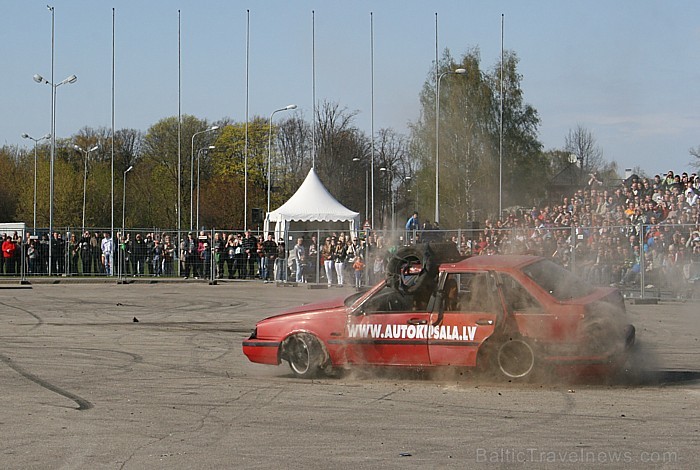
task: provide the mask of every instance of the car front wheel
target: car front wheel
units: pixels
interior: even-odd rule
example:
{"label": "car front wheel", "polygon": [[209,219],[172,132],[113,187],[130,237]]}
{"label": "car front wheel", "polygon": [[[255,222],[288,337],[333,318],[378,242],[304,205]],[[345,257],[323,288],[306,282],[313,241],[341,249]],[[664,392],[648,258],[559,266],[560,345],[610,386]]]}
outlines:
{"label": "car front wheel", "polygon": [[284,352],[286,358],[294,375],[300,378],[313,378],[321,375],[324,358],[323,348],[318,340],[312,335],[305,333],[300,333],[290,337],[285,341]]}

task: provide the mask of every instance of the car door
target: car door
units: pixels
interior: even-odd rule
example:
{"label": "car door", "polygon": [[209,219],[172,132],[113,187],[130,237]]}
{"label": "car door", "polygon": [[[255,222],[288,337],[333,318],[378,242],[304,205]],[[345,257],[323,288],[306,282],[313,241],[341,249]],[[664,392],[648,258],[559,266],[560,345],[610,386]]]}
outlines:
{"label": "car door", "polygon": [[494,332],[498,319],[502,314],[502,308],[494,276],[488,272],[464,272],[444,275],[440,283],[439,307],[431,314],[428,343],[430,361],[432,365],[475,366],[479,347]]}
{"label": "car door", "polygon": [[521,335],[535,339],[550,339],[558,336],[557,330],[560,325],[557,315],[552,315],[516,278],[506,273],[499,273],[500,284],[508,316],[512,318],[514,323],[513,328]]}
{"label": "car door", "polygon": [[349,363],[379,365],[425,366],[429,364],[427,341],[429,314],[423,309],[415,311],[412,298],[388,286],[379,291],[361,306],[349,314],[345,332],[346,356]]}

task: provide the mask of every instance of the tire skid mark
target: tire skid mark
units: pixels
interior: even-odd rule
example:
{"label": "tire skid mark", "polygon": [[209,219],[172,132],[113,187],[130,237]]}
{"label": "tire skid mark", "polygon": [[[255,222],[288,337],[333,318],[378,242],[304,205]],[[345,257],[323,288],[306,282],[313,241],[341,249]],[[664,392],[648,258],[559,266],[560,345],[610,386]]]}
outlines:
{"label": "tire skid mark", "polygon": [[25,370],[20,366],[14,363],[10,357],[0,354],[0,361],[4,363],[9,367],[22,376],[38,385],[73,401],[78,405],[77,411],[83,411],[91,409],[94,405],[87,400],[81,397],[59,387]]}
{"label": "tire skid mark", "polygon": [[44,324],[44,320],[38,315],[26,309],[12,305],[2,302],[0,302],[0,305],[11,308],[13,308],[28,314],[38,321],[37,322],[29,331],[31,331],[43,325]]}

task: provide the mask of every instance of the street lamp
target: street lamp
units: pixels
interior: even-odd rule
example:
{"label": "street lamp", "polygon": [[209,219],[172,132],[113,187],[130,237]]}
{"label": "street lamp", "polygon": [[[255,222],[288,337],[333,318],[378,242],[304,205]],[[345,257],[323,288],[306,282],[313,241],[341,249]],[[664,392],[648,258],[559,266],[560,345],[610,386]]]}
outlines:
{"label": "street lamp", "polygon": [[[44,83],[52,86],[51,123],[51,142],[50,165],[49,217],[49,226],[50,240],[52,240],[53,234],[53,212],[54,190],[54,173],[55,151],[56,144],[55,139],[56,115],[56,91],[59,86],[70,83],[71,84],[77,81],[77,75],[71,75],[60,82],[55,84],[36,73],[33,77],[34,81],[41,84]],[[52,247],[53,243],[49,243],[49,251],[48,255],[49,261],[49,266],[48,271],[49,277],[52,273],[53,263]],[[53,7],[49,7],[52,13],[52,81],[53,79],[53,16],[54,14]]]}
{"label": "street lamp", "polygon": [[[190,170],[191,168],[190,183],[190,219],[189,230],[192,231],[193,225],[193,211],[194,177],[194,140],[196,136],[204,133],[214,131],[219,129],[219,126],[215,125],[202,131],[196,132],[192,135],[191,142],[191,163]],[[178,212],[179,215],[179,209]]]}
{"label": "street lamp", "polygon": [[[370,169],[366,168],[365,189],[365,214],[364,212],[366,222],[370,221],[371,217],[369,215],[369,170]],[[354,162],[361,162],[361,157],[355,157],[351,160]]]}
{"label": "street lamp", "polygon": [[84,178],[83,199],[82,222],[82,232],[85,233],[85,225],[86,203],[86,194],[87,172],[87,168],[89,156],[90,152],[92,152],[98,149],[100,145],[95,145],[95,146],[87,150],[82,149],[79,145],[74,145],[73,148],[78,151],[84,154]]}
{"label": "street lamp", "polygon": [[124,171],[123,176],[123,193],[122,216],[122,236],[125,237],[125,210],[126,190],[126,177],[127,173],[131,171],[133,169],[133,165],[131,165]]}
{"label": "street lamp", "polygon": [[270,209],[270,203],[271,181],[271,158],[272,120],[274,115],[278,112],[296,109],[298,105],[292,104],[282,108],[278,109],[272,112],[270,116],[269,123],[268,146],[267,178],[267,212],[269,215]]}
{"label": "street lamp", "polygon": [[435,163],[435,223],[439,225],[439,124],[440,94],[440,82],[444,76],[453,74],[462,75],[466,74],[467,70],[463,68],[459,68],[453,71],[447,71],[440,74],[437,81],[436,96],[436,123],[435,127],[436,131],[435,140],[436,140]]}
{"label": "street lamp", "polygon": [[35,138],[25,133],[22,134],[22,138],[29,139],[34,141],[34,188],[33,213],[33,228],[35,236],[36,234],[36,228],[37,220],[36,222],[37,206],[37,143],[43,140],[47,140],[51,138],[51,134],[47,134],[40,138]]}
{"label": "street lamp", "polygon": [[197,155],[197,217],[196,215],[197,230],[199,230],[199,220],[200,198],[200,157],[201,153],[216,148],[214,145],[210,145],[210,146],[199,149]]}
{"label": "street lamp", "polygon": [[[41,75],[35,74],[32,78],[38,83],[46,83],[52,87],[51,116],[51,142],[50,165],[49,223],[49,236],[50,242],[53,238],[53,210],[54,188],[54,171],[55,149],[55,123],[56,91],[59,86],[68,83],[74,83],[78,80],[76,75],[72,75],[54,85],[55,30],[55,12],[53,6],[47,5],[48,10],[50,11],[52,16],[51,47],[51,81],[44,79]],[[52,252],[52,247],[53,243],[49,242],[48,258],[49,264],[48,271],[49,277],[52,273],[52,265],[53,261]]]}

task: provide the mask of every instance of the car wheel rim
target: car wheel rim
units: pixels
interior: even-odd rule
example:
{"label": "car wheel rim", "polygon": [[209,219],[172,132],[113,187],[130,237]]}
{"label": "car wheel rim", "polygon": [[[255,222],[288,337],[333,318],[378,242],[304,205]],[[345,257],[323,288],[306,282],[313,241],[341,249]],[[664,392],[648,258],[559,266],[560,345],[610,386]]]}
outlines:
{"label": "car wheel rim", "polygon": [[291,345],[289,357],[291,366],[296,373],[302,375],[309,371],[310,355],[308,346],[304,340],[300,338],[295,338]]}
{"label": "car wheel rim", "polygon": [[498,366],[502,373],[508,377],[513,378],[521,378],[526,376],[533,370],[535,362],[535,355],[531,346],[527,342],[517,339],[506,342],[500,346],[498,354]]}

